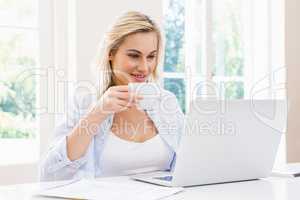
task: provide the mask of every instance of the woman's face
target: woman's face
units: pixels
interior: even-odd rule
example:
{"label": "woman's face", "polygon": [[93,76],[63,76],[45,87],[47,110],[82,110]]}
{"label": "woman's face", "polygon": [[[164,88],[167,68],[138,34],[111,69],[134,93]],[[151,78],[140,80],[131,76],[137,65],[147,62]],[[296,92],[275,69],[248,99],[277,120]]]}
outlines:
{"label": "woman's face", "polygon": [[117,85],[126,85],[130,82],[145,82],[148,78],[154,71],[157,65],[157,60],[158,40],[157,36],[155,32],[148,32],[146,33],[138,33],[127,36],[123,43],[119,47],[115,54],[110,56],[112,67],[114,74],[114,80]]}

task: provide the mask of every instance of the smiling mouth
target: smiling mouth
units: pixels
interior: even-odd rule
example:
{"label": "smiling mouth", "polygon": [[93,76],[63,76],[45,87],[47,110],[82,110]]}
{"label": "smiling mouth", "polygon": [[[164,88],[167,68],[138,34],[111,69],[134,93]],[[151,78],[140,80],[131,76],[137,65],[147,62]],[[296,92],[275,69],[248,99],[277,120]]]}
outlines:
{"label": "smiling mouth", "polygon": [[146,77],[145,75],[141,74],[131,74],[131,75],[135,80],[136,81],[141,82],[145,81]]}

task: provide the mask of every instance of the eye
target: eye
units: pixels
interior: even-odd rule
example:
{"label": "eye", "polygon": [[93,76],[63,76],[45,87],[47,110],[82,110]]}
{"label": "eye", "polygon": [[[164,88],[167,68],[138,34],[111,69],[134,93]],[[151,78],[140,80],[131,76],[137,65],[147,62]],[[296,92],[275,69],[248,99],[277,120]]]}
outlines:
{"label": "eye", "polygon": [[149,55],[148,58],[148,59],[152,59],[151,60],[155,58],[157,56],[153,55]]}
{"label": "eye", "polygon": [[138,58],[140,56],[137,54],[128,54],[129,57],[134,58]]}

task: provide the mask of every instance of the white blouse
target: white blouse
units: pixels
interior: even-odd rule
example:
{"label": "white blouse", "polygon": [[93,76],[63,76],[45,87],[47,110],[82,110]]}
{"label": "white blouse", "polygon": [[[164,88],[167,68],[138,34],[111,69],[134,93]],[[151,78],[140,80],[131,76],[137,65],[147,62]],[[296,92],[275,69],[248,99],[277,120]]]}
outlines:
{"label": "white blouse", "polygon": [[[78,123],[81,118],[84,117],[89,110],[90,105],[97,102],[97,94],[83,95],[77,92],[75,96],[70,96],[70,101],[68,104],[68,112],[64,115],[58,115],[65,118],[58,120],[61,123],[57,125],[54,131],[53,138],[48,150],[40,163],[39,170],[40,181],[53,181],[85,178],[95,178],[102,175],[101,163],[102,155],[108,155],[103,150],[107,151],[113,147],[108,147],[111,141],[107,142],[106,139],[111,137],[111,130],[114,114],[109,115],[99,126],[97,133],[92,139],[86,152],[83,156],[76,160],[70,160],[67,155],[67,137]],[[169,167],[170,171],[174,165],[176,157],[176,152],[184,126],[184,116],[175,95],[166,90],[161,89],[161,93],[160,102],[152,109],[146,111],[148,116],[154,123],[158,131],[159,136],[151,139],[145,143],[137,144],[120,140],[123,149],[128,148],[124,143],[130,146],[135,146],[142,149],[135,153],[139,155],[139,151],[148,152],[140,154],[146,158],[137,157],[136,160],[127,161],[120,156],[132,157],[128,155],[123,155],[126,151],[110,156],[115,156],[118,162],[138,164],[142,163],[143,166],[136,167],[147,167],[154,156],[154,151],[159,152],[153,162],[158,168],[162,166],[158,160],[166,160],[161,157],[161,152],[165,152],[162,144],[166,144],[167,148],[171,149],[173,156],[173,161]],[[148,150],[143,149],[145,145],[150,146]],[[107,169],[105,166],[110,166],[108,163],[103,165]],[[114,149],[108,152],[115,152]],[[107,143],[106,148],[103,145]],[[140,159],[146,159],[142,162]],[[160,150],[157,149],[160,145]],[[115,148],[119,151],[121,149]]]}
{"label": "white blouse", "polygon": [[102,176],[115,176],[126,175],[145,172],[159,170],[165,170],[169,167],[173,157],[173,153],[168,147],[162,139],[159,134],[150,139],[149,139],[142,143],[129,141],[120,138],[113,133],[111,131],[104,145],[103,150],[101,157],[101,162]]}

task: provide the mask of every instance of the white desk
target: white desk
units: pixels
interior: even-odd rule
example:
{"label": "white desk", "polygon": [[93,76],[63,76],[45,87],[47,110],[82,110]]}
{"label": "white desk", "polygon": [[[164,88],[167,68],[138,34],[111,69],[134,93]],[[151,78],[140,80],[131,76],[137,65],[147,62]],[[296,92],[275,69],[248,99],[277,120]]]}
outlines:
{"label": "white desk", "polygon": [[[252,181],[241,182],[221,184],[211,185],[192,187],[185,188],[185,191],[170,197],[164,199],[167,200],[181,200],[185,199],[190,200],[203,200],[207,199],[212,200],[220,199],[225,200],[267,200],[300,200],[300,178],[268,178],[268,179]],[[56,198],[50,198],[38,196],[32,196],[32,192],[39,186],[39,183],[34,183],[30,184],[16,185],[8,186],[4,186],[0,187],[0,200],[24,200],[22,199],[31,200],[43,200],[58,199]]]}

